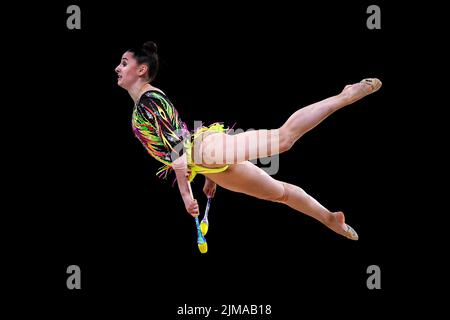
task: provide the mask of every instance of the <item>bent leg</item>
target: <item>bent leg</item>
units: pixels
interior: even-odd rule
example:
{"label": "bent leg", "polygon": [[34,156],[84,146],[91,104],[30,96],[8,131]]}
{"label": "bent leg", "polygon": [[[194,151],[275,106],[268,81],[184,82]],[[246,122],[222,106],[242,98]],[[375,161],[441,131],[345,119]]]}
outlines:
{"label": "bent leg", "polygon": [[294,185],[276,180],[267,174],[266,172],[248,161],[238,164],[230,165],[229,169],[221,173],[209,174],[204,175],[222,187],[229,190],[246,194],[261,199],[285,204],[298,211],[308,215],[321,222],[334,231],[346,237],[356,240],[358,235],[351,233],[348,227],[345,223],[345,219],[342,212],[331,212],[320,204],[319,202],[309,195],[301,188]]}

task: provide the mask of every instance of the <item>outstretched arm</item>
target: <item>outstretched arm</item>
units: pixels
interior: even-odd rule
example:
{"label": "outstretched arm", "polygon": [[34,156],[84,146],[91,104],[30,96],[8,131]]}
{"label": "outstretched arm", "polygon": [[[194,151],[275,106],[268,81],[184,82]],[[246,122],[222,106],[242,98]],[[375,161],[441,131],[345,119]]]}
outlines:
{"label": "outstretched arm", "polygon": [[172,166],[175,172],[178,186],[187,212],[193,216],[198,216],[199,212],[197,200],[193,199],[191,196],[189,183],[188,178],[187,162],[186,158],[186,154],[183,154],[182,156],[173,161]]}

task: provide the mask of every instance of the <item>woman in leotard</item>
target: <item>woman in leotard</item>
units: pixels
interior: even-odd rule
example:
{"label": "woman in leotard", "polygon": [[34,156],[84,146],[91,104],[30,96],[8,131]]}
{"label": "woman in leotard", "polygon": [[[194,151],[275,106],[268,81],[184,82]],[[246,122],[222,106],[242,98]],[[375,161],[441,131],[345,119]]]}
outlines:
{"label": "woman in leotard", "polygon": [[191,133],[173,105],[163,91],[151,85],[158,71],[158,61],[157,48],[155,42],[146,42],[140,47],[131,48],[124,53],[119,64],[115,70],[118,76],[118,85],[127,90],[134,102],[132,121],[133,131],[152,157],[164,164],[156,174],[165,178],[172,169],[175,173],[176,180],[187,212],[194,216],[199,214],[198,202],[191,197],[189,182],[199,173],[205,176],[205,185],[203,189],[207,196],[213,197],[217,185],[229,190],[242,193],[265,200],[281,203],[316,219],[337,233],[353,240],[359,239],[357,233],[346,223],[343,212],[331,212],[299,187],[273,178],[260,168],[249,161],[275,155],[289,150],[299,138],[336,111],[378,90],[381,86],[381,81],[375,78],[365,79],[358,83],[346,86],[341,92],[336,95],[297,110],[279,128],[254,130],[232,135],[228,134],[228,130],[220,122],[199,128]]}

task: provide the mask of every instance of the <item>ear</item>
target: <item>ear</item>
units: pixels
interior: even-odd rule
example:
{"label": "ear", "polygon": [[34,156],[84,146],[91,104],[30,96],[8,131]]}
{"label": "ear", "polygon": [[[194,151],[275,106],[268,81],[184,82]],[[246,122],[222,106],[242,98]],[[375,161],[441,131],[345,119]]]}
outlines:
{"label": "ear", "polygon": [[148,65],[144,64],[141,64],[138,68],[138,74],[139,76],[143,76],[146,72],[147,74],[148,69]]}

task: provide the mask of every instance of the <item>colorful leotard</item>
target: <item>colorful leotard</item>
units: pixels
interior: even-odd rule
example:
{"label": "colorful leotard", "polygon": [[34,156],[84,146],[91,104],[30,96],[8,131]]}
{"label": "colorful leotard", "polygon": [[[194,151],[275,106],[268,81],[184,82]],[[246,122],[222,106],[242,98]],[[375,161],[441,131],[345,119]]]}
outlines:
{"label": "colorful leotard", "polygon": [[197,129],[195,133],[191,134],[186,125],[180,118],[178,113],[168,98],[161,91],[151,90],[143,94],[134,108],[132,116],[132,128],[135,135],[140,141],[151,156],[164,164],[156,173],[159,177],[167,178],[168,174],[172,169],[172,153],[179,155],[185,150],[187,155],[188,168],[190,172],[189,181],[192,181],[197,173],[214,173],[223,171],[227,169],[227,165],[214,169],[201,167],[192,163],[191,152],[193,144],[193,140],[199,134],[205,131],[225,132],[223,124],[215,123],[208,127],[202,127]]}

